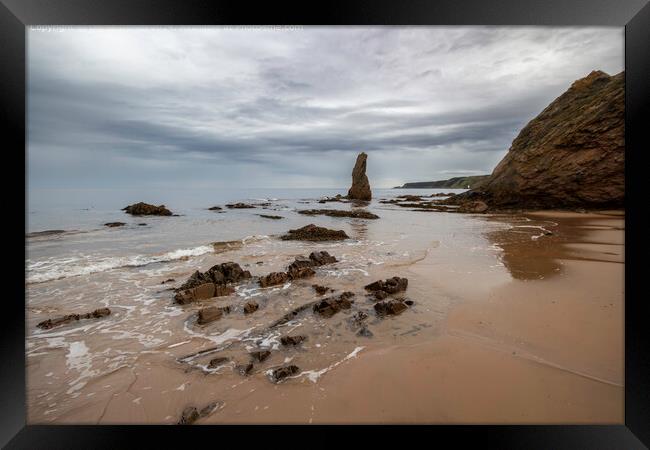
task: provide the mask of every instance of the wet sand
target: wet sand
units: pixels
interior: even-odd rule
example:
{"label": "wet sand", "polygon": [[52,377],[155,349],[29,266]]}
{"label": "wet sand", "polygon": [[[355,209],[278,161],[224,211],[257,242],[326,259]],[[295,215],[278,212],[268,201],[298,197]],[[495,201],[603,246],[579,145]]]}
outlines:
{"label": "wet sand", "polygon": [[[281,268],[294,257],[322,247],[341,260],[334,268],[321,267],[314,278],[254,293],[262,309],[253,315],[231,314],[211,327],[199,327],[193,318],[200,305],[173,306],[159,281],[171,276],[182,281],[197,265],[196,259],[140,283],[158,291],[163,302],[146,304],[153,309],[157,304],[165,318],[155,332],[172,336],[171,341],[146,335],[144,347],[117,339],[109,321],[87,324],[93,335],[59,347],[58,343],[74,330],[62,328],[28,346],[28,423],[177,423],[183,409],[191,404],[199,409],[216,401],[214,411],[198,423],[623,423],[623,256],[624,216],[619,212],[589,213],[540,212],[521,215],[467,216],[467,225],[498,252],[496,257],[474,246],[449,247],[444,240],[427,240],[425,247],[405,242],[381,245],[381,256],[369,245],[264,244],[264,253],[248,246],[228,251],[228,259],[249,264],[254,276]],[[350,315],[359,310],[371,311],[373,302],[364,298],[363,284],[396,275],[409,278],[408,296],[416,304],[397,317],[368,319],[373,338],[358,337],[349,325]],[[356,293],[353,309],[323,320],[308,312],[275,332],[265,331],[269,323],[290,309],[317,298],[310,286],[313,282]],[[272,347],[272,356],[245,378],[234,370],[235,361],[210,372],[205,370],[209,359],[221,354],[243,362],[249,350]],[[148,323],[146,315],[132,316],[133,306],[112,303],[112,320],[127,320],[133,334]],[[300,375],[276,385],[268,380],[267,369],[294,362],[302,369]],[[60,308],[45,303],[28,307],[28,327]],[[304,345],[288,349],[276,345],[279,335],[307,334]],[[224,259],[224,253],[199,258],[200,268]],[[365,222],[353,221],[352,229],[361,238],[367,233]],[[182,357],[217,346],[224,349],[189,359]],[[233,303],[229,299],[203,302],[217,305]],[[416,238],[421,243],[429,232],[424,228]],[[244,300],[249,294],[244,287],[237,292]],[[103,289],[101,276],[97,276],[97,290]],[[382,264],[372,264],[372,259],[382,256]],[[69,285],[64,285],[69,296],[75,293]]]}

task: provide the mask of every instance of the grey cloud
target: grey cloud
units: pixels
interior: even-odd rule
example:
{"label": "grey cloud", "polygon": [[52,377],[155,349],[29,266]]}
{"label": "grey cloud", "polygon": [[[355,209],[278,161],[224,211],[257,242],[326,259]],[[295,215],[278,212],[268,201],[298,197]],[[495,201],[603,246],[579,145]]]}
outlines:
{"label": "grey cloud", "polygon": [[[106,185],[129,182],[135,185],[181,183],[218,172],[220,181],[231,186],[261,183],[278,186],[312,178],[336,188],[349,180],[349,165],[358,151],[369,152],[374,185],[393,186],[396,181],[490,172],[509,147],[517,132],[576,79],[596,68],[614,73],[622,70],[622,29],[455,27],[315,28],[284,32],[201,29],[162,30],[118,28],[72,30],[53,35],[30,30],[28,44],[28,165],[30,185],[41,187]],[[87,165],[102,167],[101,176],[87,177]],[[242,180],[242,173],[257,175]]]}

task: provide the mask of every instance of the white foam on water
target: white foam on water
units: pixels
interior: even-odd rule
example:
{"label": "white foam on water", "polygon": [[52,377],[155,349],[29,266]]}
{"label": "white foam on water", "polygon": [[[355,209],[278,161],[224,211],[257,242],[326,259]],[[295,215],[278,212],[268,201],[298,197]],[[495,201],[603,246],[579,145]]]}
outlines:
{"label": "white foam on water", "polygon": [[50,258],[46,260],[34,262],[27,260],[27,284],[38,283],[101,272],[127,267],[139,267],[155,263],[167,262],[210,253],[214,251],[213,246],[199,246],[192,248],[175,250],[158,255],[139,255],[120,257],[104,257],[98,258],[92,255],[85,255],[76,257],[58,258]]}
{"label": "white foam on water", "polygon": [[355,348],[351,353],[346,356],[341,360],[336,362],[325,368],[318,371],[314,370],[304,371],[297,375],[289,378],[307,377],[311,382],[316,383],[321,376],[333,369],[342,363],[352,358],[355,358],[359,352],[365,348],[364,346],[360,346]]}

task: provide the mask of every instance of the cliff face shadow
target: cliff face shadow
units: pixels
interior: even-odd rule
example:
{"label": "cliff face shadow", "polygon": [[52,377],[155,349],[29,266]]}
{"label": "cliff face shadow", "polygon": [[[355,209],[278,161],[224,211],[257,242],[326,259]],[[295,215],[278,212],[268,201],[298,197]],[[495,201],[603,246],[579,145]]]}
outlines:
{"label": "cliff face shadow", "polygon": [[515,216],[492,216],[486,220],[506,223],[510,228],[484,233],[488,240],[502,250],[500,260],[514,278],[520,280],[533,280],[544,279],[561,274],[563,270],[562,260],[574,260],[616,263],[624,263],[623,245],[624,229],[624,215],[616,213],[612,214],[593,214],[559,213],[557,216],[530,214]]}

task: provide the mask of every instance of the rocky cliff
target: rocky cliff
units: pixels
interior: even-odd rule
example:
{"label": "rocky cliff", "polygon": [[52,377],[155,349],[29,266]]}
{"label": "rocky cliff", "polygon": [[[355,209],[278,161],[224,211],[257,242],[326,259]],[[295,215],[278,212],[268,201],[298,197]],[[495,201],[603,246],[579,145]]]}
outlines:
{"label": "rocky cliff", "polygon": [[574,82],[567,91],[555,100],[525,126],[514,140],[507,154],[496,167],[488,180],[477,189],[454,197],[455,204],[467,199],[482,199],[492,208],[590,208],[622,207],[624,202],[624,71],[612,77],[602,71],[594,71],[587,76]]}

